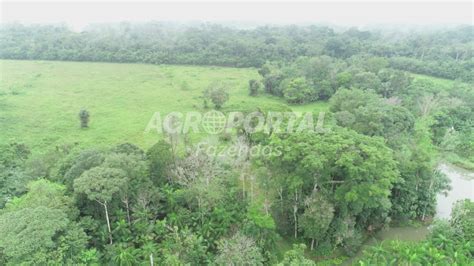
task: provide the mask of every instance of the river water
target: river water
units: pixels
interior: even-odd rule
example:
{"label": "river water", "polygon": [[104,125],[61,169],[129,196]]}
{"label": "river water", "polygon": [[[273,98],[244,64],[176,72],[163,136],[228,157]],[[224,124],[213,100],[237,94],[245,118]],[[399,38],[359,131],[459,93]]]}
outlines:
{"label": "river water", "polygon": [[451,181],[451,189],[446,196],[441,194],[437,198],[437,203],[436,214],[435,218],[443,218],[448,219],[450,216],[452,207],[455,202],[459,200],[466,199],[471,199],[471,201],[474,201],[474,173],[458,167],[452,165],[444,164],[439,164],[439,170],[445,174]]}
{"label": "river water", "polygon": [[[470,199],[474,202],[474,172],[469,171],[446,163],[442,163],[437,168],[450,179],[451,190],[445,195],[442,194],[438,195],[437,200],[436,213],[435,218],[442,219],[449,219],[453,205],[456,201],[464,199]],[[383,230],[367,241],[355,257],[348,260],[344,265],[353,265],[365,250],[371,246],[376,245],[382,241],[387,240],[420,241],[426,238],[429,231],[427,226],[414,227],[410,227],[392,227],[386,230]]]}

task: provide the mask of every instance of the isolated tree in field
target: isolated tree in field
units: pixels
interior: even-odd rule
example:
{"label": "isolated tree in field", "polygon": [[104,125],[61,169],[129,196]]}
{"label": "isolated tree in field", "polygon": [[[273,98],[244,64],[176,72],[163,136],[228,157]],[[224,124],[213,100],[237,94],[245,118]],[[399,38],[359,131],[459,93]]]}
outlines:
{"label": "isolated tree in field", "polygon": [[123,190],[127,183],[126,173],[122,170],[112,168],[96,167],[85,172],[78,178],[74,182],[74,190],[79,193],[84,193],[88,199],[95,201],[102,205],[104,208],[106,219],[109,235],[110,244],[113,243],[111,231],[110,220],[108,212],[108,202],[110,202],[115,194]]}
{"label": "isolated tree in field", "polygon": [[250,96],[254,96],[258,95],[258,94],[262,87],[262,83],[260,81],[252,79],[253,80],[249,80],[249,94]]}
{"label": "isolated tree in field", "polygon": [[90,116],[88,111],[85,109],[81,109],[79,113],[80,122],[81,124],[81,128],[86,128],[88,127],[89,119]]}
{"label": "isolated tree in field", "polygon": [[205,103],[209,100],[213,103],[216,109],[220,109],[228,100],[229,99],[229,95],[226,89],[223,85],[219,84],[215,85],[212,85],[211,87],[204,91],[203,95]]}

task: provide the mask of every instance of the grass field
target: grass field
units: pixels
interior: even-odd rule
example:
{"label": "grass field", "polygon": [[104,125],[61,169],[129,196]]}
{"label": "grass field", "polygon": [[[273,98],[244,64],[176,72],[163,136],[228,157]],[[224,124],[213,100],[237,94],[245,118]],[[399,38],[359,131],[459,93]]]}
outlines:
{"label": "grass field", "polygon": [[[226,83],[230,90],[230,99],[223,109],[227,111],[285,102],[275,97],[266,96],[248,97],[248,79],[258,78],[258,72],[254,69],[190,66],[183,66],[70,62],[0,60],[0,143],[14,140],[23,142],[35,151],[51,145],[77,143],[85,147],[92,145],[110,145],[123,142],[130,142],[146,148],[153,144],[160,137],[155,134],[145,134],[144,130],[155,111],[163,114],[175,111],[183,112],[202,109],[202,91],[215,81]],[[81,130],[79,126],[78,112],[82,107],[90,111],[90,128]],[[321,111],[327,108],[326,102],[293,107],[298,111]]]}

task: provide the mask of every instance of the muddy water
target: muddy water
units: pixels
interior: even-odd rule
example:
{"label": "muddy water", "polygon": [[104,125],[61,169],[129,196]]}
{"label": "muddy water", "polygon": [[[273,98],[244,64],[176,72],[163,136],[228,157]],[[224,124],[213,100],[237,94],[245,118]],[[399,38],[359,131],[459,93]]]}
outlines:
{"label": "muddy water", "polygon": [[[446,175],[451,181],[451,190],[445,195],[440,194],[437,198],[437,205],[435,218],[440,218],[448,219],[450,215],[453,204],[457,201],[463,199],[470,199],[474,201],[474,173],[452,165],[443,163],[439,165],[438,169]],[[357,258],[363,255],[363,250],[365,250],[371,246],[376,245],[385,240],[421,241],[426,237],[429,232],[427,226],[423,226],[419,227],[393,227],[380,232],[374,237],[368,240],[355,257],[347,261],[344,265],[350,265],[357,264]]]}
{"label": "muddy water", "polygon": [[436,218],[443,218],[448,219],[450,216],[452,207],[455,202],[459,200],[466,199],[470,199],[474,202],[474,173],[458,167],[446,164],[440,164],[439,169],[442,172],[451,180],[451,189],[448,193],[447,196],[440,194],[437,198]]}

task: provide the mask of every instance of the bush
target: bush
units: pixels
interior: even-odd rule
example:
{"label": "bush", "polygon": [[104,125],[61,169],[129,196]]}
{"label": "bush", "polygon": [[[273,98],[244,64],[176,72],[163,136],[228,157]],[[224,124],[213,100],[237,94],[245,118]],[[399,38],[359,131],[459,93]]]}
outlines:
{"label": "bush", "polygon": [[81,111],[80,109],[79,115],[81,128],[86,128],[88,127],[89,119],[90,116],[88,111],[86,109],[82,109]]}
{"label": "bush", "polygon": [[229,99],[229,95],[224,85],[220,84],[215,84],[203,92],[204,96],[203,94],[205,105],[207,105],[207,100],[210,100],[214,105],[216,109],[220,109],[228,100]]}
{"label": "bush", "polygon": [[253,80],[249,80],[249,94],[250,96],[254,96],[258,95],[262,87],[262,83],[260,81],[251,79]]}

